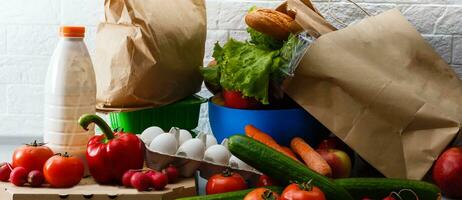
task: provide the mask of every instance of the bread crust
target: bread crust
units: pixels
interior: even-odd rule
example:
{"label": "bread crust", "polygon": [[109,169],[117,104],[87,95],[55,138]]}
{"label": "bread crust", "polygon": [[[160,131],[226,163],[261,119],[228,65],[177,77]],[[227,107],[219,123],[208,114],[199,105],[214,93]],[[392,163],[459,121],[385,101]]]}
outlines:
{"label": "bread crust", "polygon": [[248,26],[260,32],[270,36],[278,40],[286,40],[290,33],[290,25],[293,20],[290,16],[284,13],[275,10],[269,9],[260,8],[248,13],[245,17],[245,21]]}

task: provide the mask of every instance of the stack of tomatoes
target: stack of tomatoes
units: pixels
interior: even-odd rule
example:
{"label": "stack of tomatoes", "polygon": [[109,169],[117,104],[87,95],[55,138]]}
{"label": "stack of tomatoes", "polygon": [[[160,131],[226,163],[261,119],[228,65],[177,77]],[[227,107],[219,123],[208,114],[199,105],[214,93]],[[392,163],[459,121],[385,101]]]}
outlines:
{"label": "stack of tomatoes", "polygon": [[13,155],[12,164],[8,163],[4,163],[0,168],[0,181],[4,182],[9,181],[18,187],[27,184],[32,187],[39,187],[45,183],[45,181],[49,183],[51,187],[64,188],[71,187],[79,183],[83,176],[84,172],[84,165],[80,158],[70,156],[66,153],[62,155],[57,153],[55,156],[52,150],[41,143],[34,142],[20,147],[14,151]]}
{"label": "stack of tomatoes", "polygon": [[[277,185],[277,182],[265,175],[260,175],[257,185],[258,188],[253,190],[245,196],[244,200],[324,200],[326,199],[324,194],[318,187],[314,186],[309,182],[305,183],[295,183],[288,185],[283,191],[281,195],[264,187],[269,186]],[[214,194],[223,193],[242,190],[247,189],[247,184],[243,177],[237,173],[232,172],[226,169],[223,173],[212,176],[208,181],[206,187],[206,194]]]}

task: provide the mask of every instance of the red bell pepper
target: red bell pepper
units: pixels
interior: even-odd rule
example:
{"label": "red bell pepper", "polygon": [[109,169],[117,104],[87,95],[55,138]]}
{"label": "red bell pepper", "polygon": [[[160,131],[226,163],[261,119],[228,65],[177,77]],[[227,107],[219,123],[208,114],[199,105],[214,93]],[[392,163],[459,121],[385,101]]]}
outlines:
{"label": "red bell pepper", "polygon": [[105,134],[93,136],[88,142],[87,146],[86,157],[90,173],[98,184],[121,184],[121,178],[126,171],[130,169],[140,169],[143,167],[144,157],[144,151],[145,149],[144,144],[135,134],[120,132],[113,133],[111,129],[103,119],[96,115],[84,115],[79,119],[79,123],[86,131],[91,123],[95,123],[101,130]]}

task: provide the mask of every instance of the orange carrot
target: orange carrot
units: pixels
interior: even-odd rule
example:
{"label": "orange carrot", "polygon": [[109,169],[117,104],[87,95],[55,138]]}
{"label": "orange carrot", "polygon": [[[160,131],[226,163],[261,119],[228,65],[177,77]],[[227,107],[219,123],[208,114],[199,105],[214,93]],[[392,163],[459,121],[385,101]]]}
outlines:
{"label": "orange carrot", "polygon": [[290,148],[285,146],[281,146],[282,150],[288,154],[289,154],[294,157],[296,157],[296,155]]}
{"label": "orange carrot", "polygon": [[329,165],[322,157],[319,153],[318,153],[301,138],[297,137],[296,137],[291,140],[291,147],[294,152],[299,155],[308,167],[313,170],[323,175],[328,176],[330,177],[332,173],[331,167]]}
{"label": "orange carrot", "polygon": [[289,153],[288,153],[269,135],[263,132],[252,125],[246,125],[245,127],[245,131],[246,135],[278,151],[295,160],[300,162],[297,158]]}
{"label": "orange carrot", "polygon": [[252,125],[246,125],[245,127],[245,131],[246,135],[269,146],[271,147],[275,147],[275,146],[279,147],[279,144],[269,135],[263,132],[257,128]]}

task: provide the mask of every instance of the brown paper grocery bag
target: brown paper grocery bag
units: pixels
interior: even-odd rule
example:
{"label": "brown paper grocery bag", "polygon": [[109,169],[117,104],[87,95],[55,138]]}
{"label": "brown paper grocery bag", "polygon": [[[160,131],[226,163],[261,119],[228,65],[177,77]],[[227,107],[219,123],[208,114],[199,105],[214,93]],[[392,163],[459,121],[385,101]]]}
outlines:
{"label": "brown paper grocery bag", "polygon": [[[460,130],[462,118],[462,87],[461,82],[455,73],[421,36],[411,24],[395,9],[363,20],[344,29],[322,34],[308,49],[294,75],[285,89],[290,96],[351,147],[361,156],[380,171],[387,177],[417,179],[421,179],[431,167],[437,157],[453,140]],[[313,19],[305,19],[298,13],[302,9],[293,0],[289,0],[288,8],[297,11],[296,20],[300,25]]]}
{"label": "brown paper grocery bag", "polygon": [[96,41],[95,70],[97,81],[97,92],[98,110],[123,110],[146,107],[161,106],[183,98],[200,90],[202,79],[199,69],[203,62],[206,33],[206,17],[204,0],[105,0],[105,21],[98,26]]}

